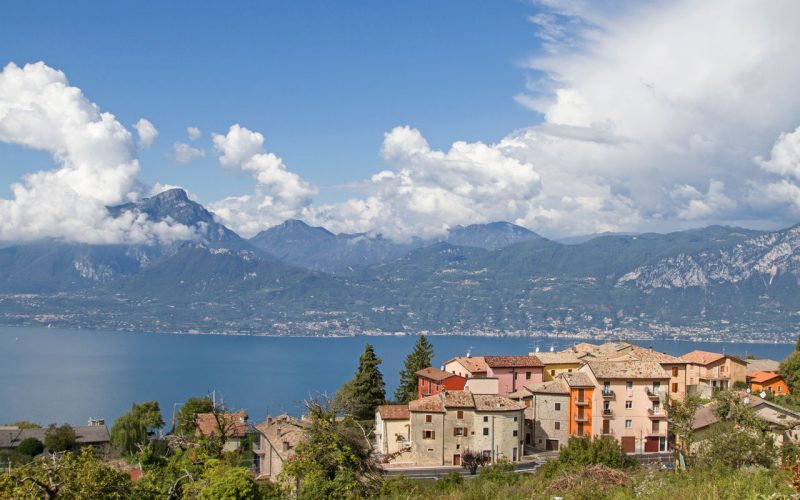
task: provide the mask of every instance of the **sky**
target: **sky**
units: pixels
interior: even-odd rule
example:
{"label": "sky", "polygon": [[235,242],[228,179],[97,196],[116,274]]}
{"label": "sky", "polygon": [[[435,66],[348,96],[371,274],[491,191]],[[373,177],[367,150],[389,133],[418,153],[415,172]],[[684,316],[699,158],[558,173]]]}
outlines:
{"label": "sky", "polygon": [[508,220],[552,238],[609,231],[667,231],[717,224],[776,229],[800,222],[800,60],[795,53],[800,37],[792,22],[800,17],[800,4],[790,1],[760,2],[739,0],[618,2],[476,1],[453,2],[147,2],[19,2],[5,7],[0,47],[0,240],[19,241],[54,237],[92,243],[140,243],[192,238],[192,228],[129,214],[112,219],[104,207],[146,197],[173,186],[181,186],[231,228],[247,237],[292,217],[339,232],[365,232],[402,240],[415,236],[437,237],[456,225]]}

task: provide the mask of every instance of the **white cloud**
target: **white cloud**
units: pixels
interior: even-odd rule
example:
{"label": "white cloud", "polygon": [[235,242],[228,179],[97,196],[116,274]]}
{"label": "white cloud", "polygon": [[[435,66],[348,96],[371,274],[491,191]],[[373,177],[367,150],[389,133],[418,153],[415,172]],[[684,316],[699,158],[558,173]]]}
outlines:
{"label": "white cloud", "polygon": [[50,237],[94,243],[145,242],[193,237],[193,231],[184,226],[149,221],[142,215],[126,214],[114,220],[108,216],[105,206],[137,199],[140,187],[137,178],[139,167],[130,133],[111,114],[101,111],[83,95],[80,89],[70,86],[64,74],[40,62],[19,67],[11,62],[0,73],[0,141],[49,152],[58,166],[52,170],[27,174],[22,181],[11,186],[14,199],[0,199],[0,240],[31,240]]}
{"label": "white cloud", "polygon": [[184,164],[192,162],[195,158],[205,157],[205,151],[201,149],[192,147],[191,145],[184,143],[173,143],[173,161]]}
{"label": "white cloud", "polygon": [[142,149],[148,149],[158,135],[158,131],[152,123],[146,119],[142,118],[133,125],[136,130],[139,137],[138,146]]}
{"label": "white cloud", "polygon": [[215,149],[220,153],[219,162],[223,167],[250,174],[256,181],[255,192],[251,195],[228,197],[210,205],[211,210],[227,225],[243,236],[252,236],[260,231],[285,220],[299,215],[310,203],[317,190],[299,176],[287,169],[280,158],[263,150],[264,136],[236,124],[231,126],[226,135],[213,134],[212,139]]}
{"label": "white cloud", "polygon": [[194,141],[200,138],[202,134],[200,129],[196,127],[187,127],[187,133],[190,140]]}
{"label": "white cloud", "polygon": [[800,180],[800,126],[792,132],[788,133],[781,133],[778,139],[773,146],[771,152],[770,159],[766,160],[760,156],[756,156],[755,161],[763,170],[783,176],[790,177]]}

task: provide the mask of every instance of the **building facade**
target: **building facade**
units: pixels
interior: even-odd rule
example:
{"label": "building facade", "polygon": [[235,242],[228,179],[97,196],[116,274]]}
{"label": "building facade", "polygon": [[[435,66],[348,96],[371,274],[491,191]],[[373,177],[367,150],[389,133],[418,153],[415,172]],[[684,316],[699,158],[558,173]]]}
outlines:
{"label": "building facade", "polygon": [[687,385],[688,391],[708,398],[715,390],[725,390],[734,388],[736,382],[746,383],[747,365],[745,361],[734,356],[717,353],[695,350],[680,357],[687,362],[688,373],[687,378]]}
{"label": "building facade", "polygon": [[484,356],[484,361],[487,367],[487,378],[498,378],[498,394],[508,394],[512,393],[528,384],[535,384],[543,382],[543,370],[544,366],[540,360],[535,356]]}
{"label": "building facade", "polygon": [[376,411],[375,428],[375,438],[377,446],[377,450],[384,455],[392,455],[401,453],[410,448],[411,442],[408,404],[399,404],[395,405],[379,405]]}
{"label": "building facade", "polygon": [[428,367],[416,372],[418,379],[418,399],[424,397],[438,394],[443,390],[463,390],[467,380],[465,377],[432,367]]}
{"label": "building facade", "polygon": [[258,433],[258,440],[254,447],[253,451],[256,457],[256,472],[258,479],[270,479],[274,482],[283,469],[283,464],[294,455],[297,446],[302,440],[309,422],[299,419],[295,419],[286,415],[282,415],[276,418],[268,417],[266,421],[254,426]]}
{"label": "building facade", "polygon": [[509,395],[509,398],[520,401],[525,406],[524,444],[539,450],[557,450],[566,443],[570,436],[569,428],[570,391],[563,378],[559,377],[554,380],[529,385],[518,391]]}

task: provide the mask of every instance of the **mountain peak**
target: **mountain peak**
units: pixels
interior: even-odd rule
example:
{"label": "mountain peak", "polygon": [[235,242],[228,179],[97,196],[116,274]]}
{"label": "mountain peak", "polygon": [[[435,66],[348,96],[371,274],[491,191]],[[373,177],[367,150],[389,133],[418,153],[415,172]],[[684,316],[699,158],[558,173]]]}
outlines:
{"label": "mountain peak", "polygon": [[161,192],[147,199],[153,200],[157,200],[163,202],[190,202],[187,192],[181,188],[173,188]]}
{"label": "mountain peak", "polygon": [[466,226],[455,226],[449,230],[447,242],[454,245],[484,248],[490,250],[496,250],[518,242],[541,238],[540,236],[524,227],[503,221],[497,221],[485,224],[474,224]]}

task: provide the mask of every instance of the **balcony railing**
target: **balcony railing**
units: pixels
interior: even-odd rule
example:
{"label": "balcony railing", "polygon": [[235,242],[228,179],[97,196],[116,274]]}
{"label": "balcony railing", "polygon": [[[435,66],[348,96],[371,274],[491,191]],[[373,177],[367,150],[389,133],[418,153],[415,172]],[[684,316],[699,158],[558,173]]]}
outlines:
{"label": "balcony railing", "polygon": [[651,418],[666,419],[667,417],[667,412],[665,409],[661,408],[656,408],[654,409],[650,408],[652,409],[648,409],[648,416]]}
{"label": "balcony railing", "polygon": [[602,416],[605,418],[609,418],[613,417],[613,410],[610,408],[604,408],[602,411]]}
{"label": "balcony railing", "polygon": [[653,389],[649,387],[645,388],[648,397],[653,400],[657,400],[661,398],[661,393],[660,389]]}
{"label": "balcony railing", "polygon": [[615,392],[609,388],[603,388],[601,392],[604,399],[615,399]]}
{"label": "balcony railing", "polygon": [[575,417],[575,421],[578,422],[588,422],[590,418],[589,415],[578,415],[576,416]]}
{"label": "balcony railing", "polygon": [[575,403],[578,406],[585,406],[589,404],[589,400],[585,400],[576,400]]}

